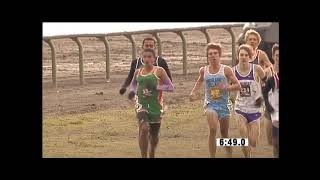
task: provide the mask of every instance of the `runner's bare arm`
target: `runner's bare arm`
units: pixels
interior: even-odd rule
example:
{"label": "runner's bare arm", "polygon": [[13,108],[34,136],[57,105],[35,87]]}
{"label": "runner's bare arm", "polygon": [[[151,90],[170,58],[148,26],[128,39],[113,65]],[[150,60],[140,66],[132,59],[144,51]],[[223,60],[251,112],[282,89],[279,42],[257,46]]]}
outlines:
{"label": "runner's bare arm", "polygon": [[174,87],[169,77],[164,69],[165,68],[159,67],[158,67],[157,71],[157,75],[163,83],[162,85],[157,85],[157,90],[168,91],[173,91],[174,89]]}
{"label": "runner's bare arm", "polygon": [[199,70],[199,75],[198,79],[195,84],[190,94],[190,98],[189,96],[190,101],[192,101],[196,100],[198,95],[200,94],[199,91],[202,84],[204,80],[204,67],[201,67]]}
{"label": "runner's bare arm", "polygon": [[266,74],[264,70],[263,70],[261,66],[257,65],[253,66],[255,67],[255,73],[256,71],[258,75],[261,80],[265,81],[266,79]]}
{"label": "runner's bare arm", "polygon": [[[260,80],[262,80],[262,88],[265,84],[265,82],[267,78],[266,74],[262,67],[259,65],[254,65],[254,68],[256,69],[254,69]],[[261,107],[261,106],[263,102],[263,97],[258,97],[255,101],[255,106],[257,107]]]}
{"label": "runner's bare arm", "polygon": [[[237,91],[231,91],[230,94],[230,99],[233,104],[234,104],[236,99],[237,93]],[[236,67],[232,68],[232,72],[235,73],[235,68]]]}
{"label": "runner's bare arm", "polygon": [[225,72],[225,74],[229,82],[230,82],[232,83],[227,85],[223,88],[227,91],[234,91],[241,90],[241,86],[240,83],[233,72],[232,68],[228,66],[226,66],[224,70]]}
{"label": "runner's bare arm", "polygon": [[272,71],[273,73],[273,66],[269,59],[267,55],[264,51],[261,51],[260,55],[260,59],[262,62],[260,63],[264,66],[262,66],[264,70],[267,75],[271,74]]}

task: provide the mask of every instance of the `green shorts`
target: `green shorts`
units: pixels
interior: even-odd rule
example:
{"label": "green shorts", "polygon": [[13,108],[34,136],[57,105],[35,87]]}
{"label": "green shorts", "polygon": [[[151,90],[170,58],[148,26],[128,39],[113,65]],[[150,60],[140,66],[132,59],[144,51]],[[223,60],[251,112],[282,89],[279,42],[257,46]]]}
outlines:
{"label": "green shorts", "polygon": [[153,113],[147,112],[149,111],[145,109],[141,109],[136,111],[137,118],[140,120],[142,120],[146,121],[150,123],[160,123],[160,122],[162,118],[162,115],[160,110],[159,113]]}
{"label": "green shorts", "polygon": [[143,123],[141,122],[145,121],[149,123],[149,133],[153,136],[158,136],[160,134],[161,118],[158,118],[157,121],[150,121],[150,115],[146,112],[148,111],[141,111],[137,113],[137,116],[139,123]]}

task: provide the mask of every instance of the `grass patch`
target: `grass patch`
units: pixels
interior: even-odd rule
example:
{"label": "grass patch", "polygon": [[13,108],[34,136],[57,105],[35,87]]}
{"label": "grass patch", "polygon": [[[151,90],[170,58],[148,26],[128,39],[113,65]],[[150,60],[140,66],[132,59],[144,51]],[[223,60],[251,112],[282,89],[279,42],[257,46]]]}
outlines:
{"label": "grass patch", "polygon": [[[137,138],[138,132],[137,120],[134,111],[134,106],[124,109],[111,109],[103,111],[98,111],[80,114],[73,114],[57,116],[48,116],[43,119],[43,151],[44,157],[140,157],[140,152]],[[208,157],[208,147],[207,142],[208,130],[206,118],[203,113],[203,101],[200,100],[193,103],[185,102],[181,104],[169,105],[169,109],[164,116],[160,132],[160,142],[156,156],[159,157]],[[267,146],[265,133],[262,133],[261,141],[256,151],[257,157],[272,157],[272,146]],[[239,138],[239,133],[235,120],[231,118],[229,135],[230,137]],[[234,147],[234,157],[243,157],[240,147]],[[225,152],[223,148],[217,147],[217,157],[224,157]],[[220,137],[220,131],[218,131],[218,137]]]}

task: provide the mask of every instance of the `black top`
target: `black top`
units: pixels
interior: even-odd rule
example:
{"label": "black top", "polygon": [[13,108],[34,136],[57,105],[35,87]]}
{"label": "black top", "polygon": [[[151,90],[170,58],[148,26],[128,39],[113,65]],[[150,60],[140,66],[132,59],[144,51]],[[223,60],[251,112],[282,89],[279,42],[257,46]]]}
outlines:
{"label": "black top", "polygon": [[276,84],[274,76],[270,76],[267,80],[264,87],[262,88],[262,92],[265,103],[266,108],[269,113],[270,113],[274,111],[272,107],[269,102],[268,97],[269,92],[270,90],[274,91],[275,89],[275,82]]}
{"label": "black top", "polygon": [[[144,64],[142,60],[142,58],[137,58],[139,59],[132,60],[131,65],[130,71],[123,85],[121,86],[125,88],[129,86],[133,78],[135,70],[141,68]],[[164,68],[164,69],[166,72],[171,81],[172,81],[172,79],[170,71],[167,64],[166,60],[159,56],[158,56],[154,65],[157,66]]]}

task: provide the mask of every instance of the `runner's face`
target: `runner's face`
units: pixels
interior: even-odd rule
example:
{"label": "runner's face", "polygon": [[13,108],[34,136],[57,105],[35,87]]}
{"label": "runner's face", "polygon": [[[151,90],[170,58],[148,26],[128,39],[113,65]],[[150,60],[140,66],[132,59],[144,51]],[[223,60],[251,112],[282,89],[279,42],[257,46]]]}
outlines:
{"label": "runner's face", "polygon": [[279,50],[276,50],[273,56],[273,58],[275,62],[276,65],[279,65]]}
{"label": "runner's face", "polygon": [[249,63],[250,58],[248,52],[246,50],[242,49],[239,51],[239,62],[242,63]]}
{"label": "runner's face", "polygon": [[148,49],[146,48],[154,49],[155,46],[155,42],[152,40],[145,40],[143,45],[143,49]]}
{"label": "runner's face", "polygon": [[208,52],[208,60],[210,64],[211,62],[211,64],[216,62],[220,62],[220,58],[219,51],[216,49],[209,49]]}
{"label": "runner's face", "polygon": [[256,35],[252,34],[251,33],[248,37],[247,42],[247,44],[251,45],[254,49],[255,48],[258,46],[258,37]]}
{"label": "runner's face", "polygon": [[154,58],[153,53],[149,52],[143,52],[143,58],[145,65],[149,67],[153,66],[155,60],[155,56]]}

